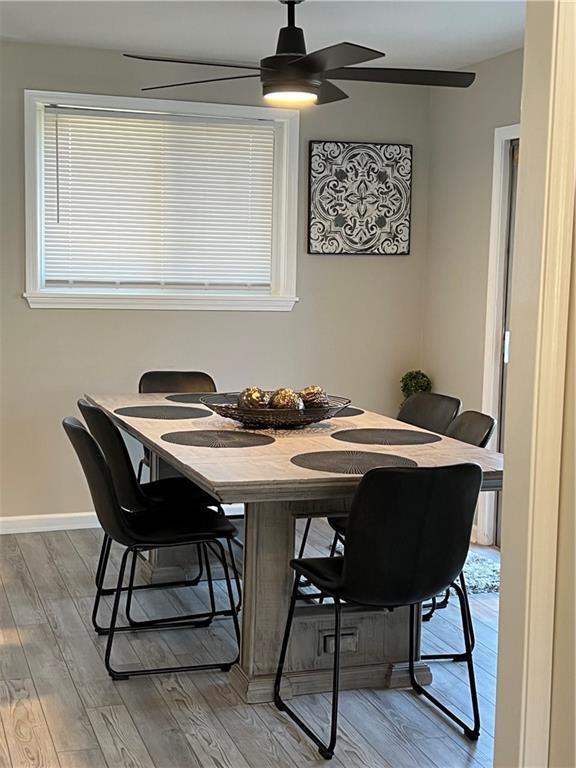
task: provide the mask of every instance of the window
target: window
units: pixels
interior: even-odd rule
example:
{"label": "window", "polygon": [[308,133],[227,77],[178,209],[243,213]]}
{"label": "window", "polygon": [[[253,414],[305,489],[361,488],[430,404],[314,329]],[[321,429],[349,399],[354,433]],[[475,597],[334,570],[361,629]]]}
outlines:
{"label": "window", "polygon": [[31,307],[89,307],[173,309],[291,309],[295,301],[295,250],[298,132],[298,113],[290,110],[42,92],[26,92],[27,236],[27,299]]}

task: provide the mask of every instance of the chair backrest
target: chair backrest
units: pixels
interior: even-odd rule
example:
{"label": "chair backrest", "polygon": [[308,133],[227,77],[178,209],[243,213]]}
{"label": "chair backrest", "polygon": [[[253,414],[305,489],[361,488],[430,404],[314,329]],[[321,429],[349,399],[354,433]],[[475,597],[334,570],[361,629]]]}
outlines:
{"label": "chair backrest", "polygon": [[132,511],[138,511],[146,506],[144,497],[140,489],[126,445],[120,431],[107,414],[100,408],[91,404],[86,399],[79,399],[78,406],[90,431],[104,454],[112,477],[117,496],[121,506]]}
{"label": "chair backrest", "polygon": [[438,594],[458,577],[464,565],[469,546],[475,510],[482,479],[481,468],[473,463],[449,466],[414,468],[376,468],[365,474],[357,489],[348,521],[344,556],[343,585],[346,598],[361,604],[386,606],[418,603]]}
{"label": "chair backrest", "polygon": [[450,396],[435,393],[419,392],[408,397],[401,407],[397,416],[398,420],[441,434],[444,434],[449,425],[460,411],[461,401],[457,398]]}
{"label": "chair backrest", "polygon": [[492,416],[475,411],[465,411],[457,416],[450,424],[445,432],[446,436],[480,447],[485,447],[490,439],[496,425],[496,421]]}
{"label": "chair backrest", "polygon": [[153,371],[146,371],[140,378],[138,389],[140,393],[203,393],[216,392],[216,386],[214,381],[210,375],[204,372],[192,371]]}
{"label": "chair backrest", "polygon": [[98,519],[103,530],[113,539],[126,546],[134,543],[127,517],[121,508],[116,494],[111,474],[102,451],[93,437],[77,418],[67,417],[62,422],[65,431],[68,436],[79,459],[85,475]]}

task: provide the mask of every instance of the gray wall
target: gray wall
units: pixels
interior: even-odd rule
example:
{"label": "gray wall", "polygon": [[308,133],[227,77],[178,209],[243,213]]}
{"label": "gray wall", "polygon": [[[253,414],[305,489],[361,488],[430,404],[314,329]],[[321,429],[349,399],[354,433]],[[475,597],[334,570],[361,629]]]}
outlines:
{"label": "gray wall", "polygon": [[[182,68],[124,61],[118,52],[12,43],[2,45],[2,147],[2,355],[2,515],[84,512],[91,508],[79,469],[59,425],[62,417],[75,412],[75,400],[84,392],[134,392],[140,373],[149,368],[195,368],[212,372],[220,389],[235,389],[254,383],[267,387],[320,383],[333,393],[347,395],[366,407],[394,414],[399,402],[398,380],[404,371],[420,363],[423,316],[423,284],[426,250],[429,93],[427,89],[349,84],[351,100],[303,112],[301,126],[298,286],[299,304],[289,313],[62,310],[31,310],[23,298],[25,274],[23,92],[25,88],[134,96],[146,82],[182,78]],[[414,145],[412,254],[407,257],[310,256],[306,254],[307,141],[326,138],[408,142]],[[166,98],[260,103],[257,85],[242,84],[167,91]]]}
{"label": "gray wall", "polygon": [[436,390],[458,394],[466,408],[481,409],[484,362],[484,344],[490,227],[494,130],[498,127],[519,123],[522,68],[522,51],[517,51],[472,66],[478,80],[466,91],[439,89],[431,93],[430,110],[429,219],[422,365],[432,377]]}

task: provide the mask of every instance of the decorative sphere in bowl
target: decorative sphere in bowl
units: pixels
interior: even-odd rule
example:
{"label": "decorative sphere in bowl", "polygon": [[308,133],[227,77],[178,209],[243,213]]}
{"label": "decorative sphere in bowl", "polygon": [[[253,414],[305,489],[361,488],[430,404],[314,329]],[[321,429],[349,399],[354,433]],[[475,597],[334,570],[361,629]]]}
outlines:
{"label": "decorative sphere in bowl", "polygon": [[302,399],[306,408],[315,408],[327,406],[329,403],[326,393],[323,388],[317,385],[310,385],[302,390],[298,393]]}
{"label": "decorative sphere in bowl", "polygon": [[271,395],[269,404],[271,408],[293,410],[304,410],[304,404],[302,398],[293,390],[289,388],[282,388],[277,390]]}
{"label": "decorative sphere in bowl", "polygon": [[260,409],[269,407],[270,401],[270,394],[258,387],[248,387],[242,391],[238,397],[238,406],[242,408],[253,409]]}

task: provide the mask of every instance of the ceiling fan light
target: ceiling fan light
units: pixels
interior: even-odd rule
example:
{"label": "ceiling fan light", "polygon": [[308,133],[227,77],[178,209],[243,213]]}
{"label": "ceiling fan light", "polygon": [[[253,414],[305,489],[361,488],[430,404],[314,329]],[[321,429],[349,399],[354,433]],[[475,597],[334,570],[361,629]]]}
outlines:
{"label": "ceiling fan light", "polygon": [[266,102],[277,106],[298,107],[303,107],[315,104],[318,99],[318,94],[314,92],[294,89],[295,90],[277,90],[268,92],[263,95]]}

